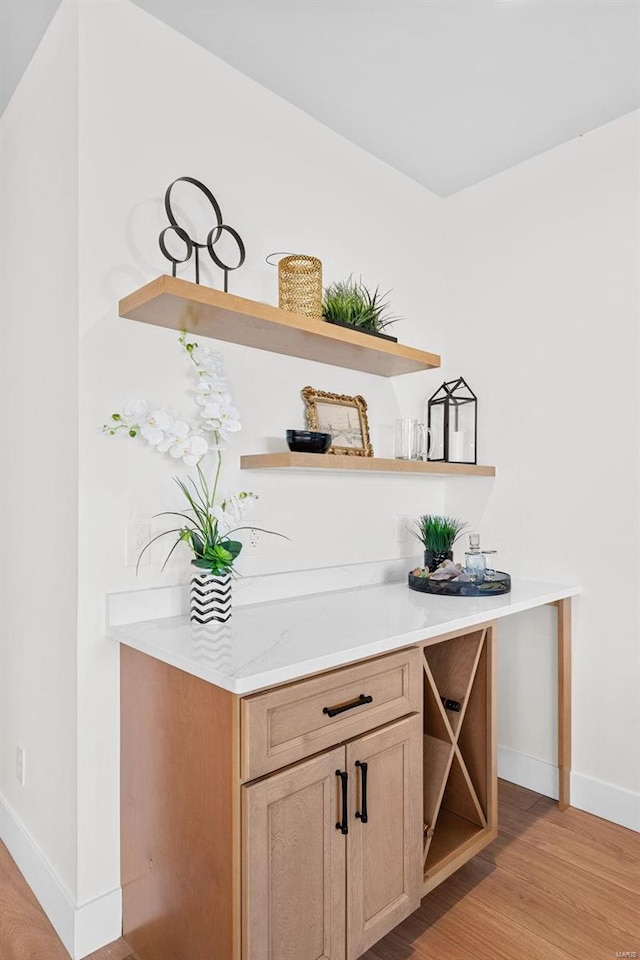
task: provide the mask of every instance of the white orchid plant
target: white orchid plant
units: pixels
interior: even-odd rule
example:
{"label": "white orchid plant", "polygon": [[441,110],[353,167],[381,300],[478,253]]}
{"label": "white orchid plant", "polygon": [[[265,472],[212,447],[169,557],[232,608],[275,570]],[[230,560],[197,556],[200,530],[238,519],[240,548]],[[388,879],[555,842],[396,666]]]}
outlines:
{"label": "white orchid plant", "polygon": [[[164,406],[156,408],[143,399],[128,400],[103,428],[108,435],[123,434],[133,439],[141,439],[158,452],[196,468],[198,478],[174,478],[186,500],[184,511],[165,511],[157,516],[181,517],[183,524],[155,536],[143,549],[138,560],[155,541],[172,534],[177,536],[163,564],[162,570],[178,545],[184,541],[194,553],[193,565],[216,576],[230,574],[243,545],[231,536],[244,528],[242,522],[258,498],[254,493],[245,491],[219,499],[218,493],[224,445],[241,427],[239,413],[234,407],[220,356],[192,341],[183,331],[179,341],[196,368],[195,399],[200,408],[200,421],[195,425],[174,416]],[[217,460],[213,479],[208,481],[200,462],[210,452],[215,452]]]}

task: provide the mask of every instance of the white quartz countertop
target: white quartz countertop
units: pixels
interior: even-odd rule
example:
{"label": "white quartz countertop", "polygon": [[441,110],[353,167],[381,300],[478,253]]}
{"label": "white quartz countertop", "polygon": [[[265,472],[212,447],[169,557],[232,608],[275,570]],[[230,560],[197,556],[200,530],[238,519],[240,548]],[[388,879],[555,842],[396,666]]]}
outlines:
{"label": "white quartz countertop", "polygon": [[190,624],[188,617],[172,617],[107,627],[108,637],[236,694],[245,695],[261,689],[394,650],[453,631],[463,629],[579,594],[579,587],[515,579],[510,594],[496,597],[462,598],[432,596],[409,590],[405,580],[242,606],[235,610],[228,624],[202,627]]}

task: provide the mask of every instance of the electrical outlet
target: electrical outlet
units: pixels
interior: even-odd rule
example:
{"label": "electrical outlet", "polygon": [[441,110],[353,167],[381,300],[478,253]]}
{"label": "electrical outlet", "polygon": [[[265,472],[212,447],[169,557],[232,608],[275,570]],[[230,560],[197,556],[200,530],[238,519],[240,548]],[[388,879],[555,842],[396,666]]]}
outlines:
{"label": "electrical outlet", "polygon": [[[142,550],[149,541],[151,536],[150,529],[150,525],[149,521],[135,520],[127,524],[125,530],[125,565],[128,567],[136,566]],[[146,551],[140,560],[140,566],[149,565],[150,561],[149,551]]]}
{"label": "electrical outlet", "polygon": [[403,544],[407,542],[409,538],[409,529],[411,521],[411,518],[407,516],[397,515],[396,518],[396,543]]}
{"label": "electrical outlet", "polygon": [[25,776],[25,760],[26,760],[24,748],[18,746],[16,752],[16,776],[21,785],[24,786],[26,781]]}
{"label": "electrical outlet", "polygon": [[246,543],[246,548],[247,554],[254,557],[261,556],[263,552],[263,539],[264,535],[262,531],[256,528],[251,527],[248,532]]}

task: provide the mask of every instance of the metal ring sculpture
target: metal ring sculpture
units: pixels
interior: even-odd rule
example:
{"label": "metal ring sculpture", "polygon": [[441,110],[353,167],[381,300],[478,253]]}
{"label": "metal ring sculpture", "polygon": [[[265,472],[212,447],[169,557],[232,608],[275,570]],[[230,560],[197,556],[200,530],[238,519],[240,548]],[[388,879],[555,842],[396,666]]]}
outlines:
{"label": "metal ring sculpture", "polygon": [[[162,253],[172,264],[172,274],[175,278],[177,264],[188,262],[195,252],[195,282],[200,283],[199,250],[207,249],[212,260],[224,272],[224,291],[228,291],[228,273],[242,266],[245,260],[246,253],[244,243],[236,230],[223,222],[221,209],[212,192],[201,182],[191,177],[180,177],[173,181],[165,191],[164,206],[170,225],[162,230],[159,236],[159,245]],[[171,191],[176,184],[183,182],[189,183],[199,189],[209,201],[214,213],[216,224],[209,232],[205,242],[200,242],[190,237],[186,230],[179,224],[171,205]],[[226,264],[215,251],[215,246],[225,233],[231,235],[238,246],[238,261],[236,265]],[[185,247],[184,256],[180,257],[170,253],[167,247],[165,238],[170,232],[181,240]]]}

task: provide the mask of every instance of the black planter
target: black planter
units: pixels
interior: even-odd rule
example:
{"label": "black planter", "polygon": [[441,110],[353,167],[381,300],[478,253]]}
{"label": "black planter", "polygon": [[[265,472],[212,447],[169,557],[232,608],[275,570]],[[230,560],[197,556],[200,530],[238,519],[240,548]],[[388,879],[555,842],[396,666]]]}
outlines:
{"label": "black planter", "polygon": [[389,334],[385,334],[381,332],[360,327],[354,324],[351,324],[337,320],[329,319],[324,317],[325,322],[348,329],[354,330],[358,332],[383,339],[392,342],[397,343],[398,339]]}
{"label": "black planter", "polygon": [[440,564],[446,560],[453,560],[453,552],[450,551],[439,553],[429,550],[425,550],[424,555],[424,565],[430,572],[434,572],[440,565]]}

